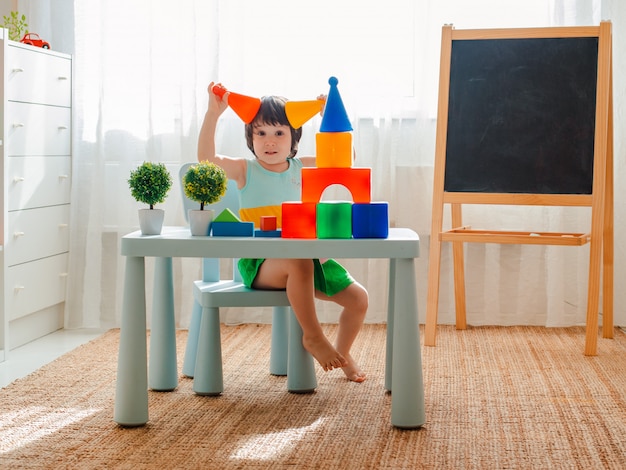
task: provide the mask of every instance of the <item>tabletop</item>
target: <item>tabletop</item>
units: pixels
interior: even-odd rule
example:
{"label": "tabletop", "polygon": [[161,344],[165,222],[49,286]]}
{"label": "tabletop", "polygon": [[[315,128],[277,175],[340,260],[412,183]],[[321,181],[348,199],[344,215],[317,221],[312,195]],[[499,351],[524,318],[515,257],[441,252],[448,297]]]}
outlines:
{"label": "tabletop", "polygon": [[121,252],[122,256],[153,257],[201,257],[224,258],[330,258],[380,258],[395,259],[419,257],[419,237],[413,230],[405,228],[390,228],[388,238],[354,239],[300,239],[284,238],[192,236],[188,227],[164,227],[161,234],[145,236],[138,231],[123,236],[121,243]]}

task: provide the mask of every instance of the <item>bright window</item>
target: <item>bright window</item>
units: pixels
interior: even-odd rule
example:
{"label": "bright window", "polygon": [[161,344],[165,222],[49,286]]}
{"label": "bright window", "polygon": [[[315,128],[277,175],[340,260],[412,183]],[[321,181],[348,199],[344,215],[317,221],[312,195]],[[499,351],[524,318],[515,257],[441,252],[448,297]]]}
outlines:
{"label": "bright window", "polygon": [[368,0],[319,0],[308,2],[285,0],[262,2],[255,0],[222,0],[220,4],[220,55],[219,66],[220,80],[245,89],[254,94],[278,94],[305,99],[325,90],[329,76],[339,77],[340,85],[356,94],[377,95],[412,96],[414,89],[414,74],[416,55],[414,40],[415,18],[415,0],[372,1]]}

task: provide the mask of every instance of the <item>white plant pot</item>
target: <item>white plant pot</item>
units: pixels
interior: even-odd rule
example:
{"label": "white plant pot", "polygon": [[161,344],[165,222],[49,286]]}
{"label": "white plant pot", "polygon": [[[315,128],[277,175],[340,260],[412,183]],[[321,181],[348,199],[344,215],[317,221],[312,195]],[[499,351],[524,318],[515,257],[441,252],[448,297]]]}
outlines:
{"label": "white plant pot", "polygon": [[203,210],[188,210],[188,218],[190,227],[191,235],[194,236],[208,236],[210,231],[210,227],[214,217],[214,210],[208,209]]}
{"label": "white plant pot", "polygon": [[142,235],[159,235],[163,226],[164,216],[165,211],[162,209],[139,209],[138,213],[139,217],[139,222]]}

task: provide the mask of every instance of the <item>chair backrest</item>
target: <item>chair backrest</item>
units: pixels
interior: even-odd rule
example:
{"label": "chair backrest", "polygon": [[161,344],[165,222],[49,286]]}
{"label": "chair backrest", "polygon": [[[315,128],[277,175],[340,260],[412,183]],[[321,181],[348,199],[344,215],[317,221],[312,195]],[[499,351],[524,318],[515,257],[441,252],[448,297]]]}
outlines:
{"label": "chair backrest", "polygon": [[[213,204],[204,206],[205,208],[214,210],[217,217],[223,210],[227,208],[237,215],[239,211],[239,196],[236,182],[232,180],[228,180],[226,193],[219,201]],[[185,219],[188,223],[188,209],[196,210],[200,208],[198,203],[190,199],[185,195],[184,188],[182,181],[185,174],[190,166],[195,163],[184,163],[179,170],[179,177],[184,214]]]}
{"label": "chair backrest", "polygon": [[[239,211],[239,196],[237,184],[234,180],[228,180],[226,192],[222,198],[217,202],[209,205],[205,205],[205,209],[211,209],[215,211],[215,216],[219,215],[223,210],[227,208],[237,215]],[[217,258],[203,258],[203,282],[215,282],[220,280],[220,260]],[[199,203],[193,201],[187,197],[184,191],[183,178],[188,169],[193,163],[184,163],[179,170],[179,178],[182,196],[183,208],[185,220],[189,223],[188,216],[188,210],[195,210],[199,209]],[[241,276],[237,268],[237,259],[233,260],[233,279],[237,281],[241,281]]]}

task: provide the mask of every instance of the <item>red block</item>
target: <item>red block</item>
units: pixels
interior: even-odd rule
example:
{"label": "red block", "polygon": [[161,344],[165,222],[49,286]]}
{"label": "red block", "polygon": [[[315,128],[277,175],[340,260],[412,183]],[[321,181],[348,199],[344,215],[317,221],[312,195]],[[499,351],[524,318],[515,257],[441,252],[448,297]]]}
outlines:
{"label": "red block", "polygon": [[261,216],[260,219],[260,227],[261,231],[273,231],[277,229],[277,221],[276,216]]}
{"label": "red block", "polygon": [[301,238],[312,239],[316,238],[316,203],[308,203],[296,201],[297,202],[284,202],[282,205],[282,238]]}

